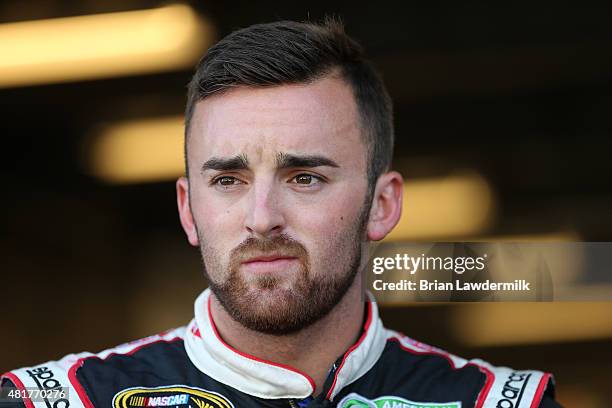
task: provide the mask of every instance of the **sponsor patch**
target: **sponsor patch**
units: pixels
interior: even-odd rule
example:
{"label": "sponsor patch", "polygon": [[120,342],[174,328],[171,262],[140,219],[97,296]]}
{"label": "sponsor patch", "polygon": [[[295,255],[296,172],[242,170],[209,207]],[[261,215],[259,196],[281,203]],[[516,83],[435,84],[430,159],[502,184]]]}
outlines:
{"label": "sponsor patch", "polygon": [[129,388],[121,391],[116,394],[113,399],[113,408],[134,408],[160,407],[211,408],[234,408],[234,405],[226,398],[220,394],[198,388],[181,385],[173,385],[153,388],[139,387]]}
{"label": "sponsor patch", "polygon": [[[39,390],[43,392],[37,395],[40,395],[47,406],[66,408],[70,406],[70,402],[67,396],[68,392],[68,388],[62,386],[53,370],[46,366],[39,366],[34,368],[25,370],[36,384]],[[58,391],[55,393],[49,393],[49,391]],[[48,398],[54,396],[56,398]]]}
{"label": "sponsor patch", "polygon": [[496,407],[503,408],[514,408],[520,406],[526,386],[531,376],[531,373],[510,372],[507,377],[502,390],[501,391],[501,396],[497,402]]}
{"label": "sponsor patch", "polygon": [[372,399],[368,399],[356,393],[351,393],[341,400],[337,407],[342,408],[461,408],[461,402],[418,402],[410,401],[400,397],[394,396],[383,396]]}

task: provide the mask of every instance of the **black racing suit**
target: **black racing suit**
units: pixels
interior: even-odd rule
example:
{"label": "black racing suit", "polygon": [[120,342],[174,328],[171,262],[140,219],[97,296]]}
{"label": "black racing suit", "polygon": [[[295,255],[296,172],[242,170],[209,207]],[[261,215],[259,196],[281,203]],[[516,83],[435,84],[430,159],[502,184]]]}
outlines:
{"label": "black racing suit", "polygon": [[[206,290],[196,301],[196,316],[187,326],[116,347],[97,354],[88,353],[72,354],[60,360],[8,372],[2,378],[4,394],[0,407],[54,408],[111,407],[187,407],[200,408],[259,407],[426,408],[554,408],[559,406],[554,400],[554,383],[551,375],[537,371],[494,367],[481,360],[465,360],[382,327],[375,302],[367,302],[367,313],[362,334],[356,343],[340,356],[329,372],[321,393],[313,397],[314,383],[310,377],[290,367],[259,359],[234,349],[223,341],[217,332],[209,308],[210,291]],[[17,389],[10,395],[20,397],[26,390],[31,399],[5,398],[9,387]]]}

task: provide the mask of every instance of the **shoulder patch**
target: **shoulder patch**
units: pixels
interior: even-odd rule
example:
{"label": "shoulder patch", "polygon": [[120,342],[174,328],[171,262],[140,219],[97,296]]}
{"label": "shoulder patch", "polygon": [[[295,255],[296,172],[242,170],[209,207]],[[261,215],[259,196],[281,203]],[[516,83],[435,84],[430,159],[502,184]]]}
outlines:
{"label": "shoulder patch", "polygon": [[[13,382],[17,388],[32,397],[23,399],[27,408],[46,408],[50,406],[78,408],[86,408],[80,399],[78,394],[72,385],[68,375],[68,365],[64,364],[67,358],[74,356],[76,361],[78,357],[74,355],[70,355],[59,361],[52,361],[36,366],[17,369],[3,375],[2,378],[6,378]],[[62,394],[57,397],[51,398],[55,394],[51,391],[57,391]],[[33,398],[36,395],[44,395],[49,397],[43,398]]]}
{"label": "shoulder patch", "polygon": [[516,370],[506,367],[495,367],[481,360],[473,360],[473,362],[486,368],[493,373],[493,380],[489,388],[484,397],[482,408],[530,408],[538,406],[542,399],[544,393],[550,382],[552,383],[553,379],[551,374],[533,370]]}
{"label": "shoulder patch", "polygon": [[224,396],[218,393],[194,387],[190,387],[185,385],[171,385],[151,388],[147,387],[136,387],[125,389],[117,393],[113,398],[112,408],[158,407],[177,407],[218,408],[234,408],[234,405]]}

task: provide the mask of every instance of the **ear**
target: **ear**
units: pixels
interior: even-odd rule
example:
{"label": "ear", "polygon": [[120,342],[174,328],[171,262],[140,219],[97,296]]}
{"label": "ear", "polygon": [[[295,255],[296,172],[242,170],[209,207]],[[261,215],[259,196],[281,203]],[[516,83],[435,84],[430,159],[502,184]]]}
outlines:
{"label": "ear", "polygon": [[382,240],[395,226],[399,221],[401,215],[403,190],[403,180],[401,174],[395,171],[391,171],[380,176],[376,184],[373,196],[373,200],[368,223],[367,230],[368,239],[375,241]]}
{"label": "ear", "polygon": [[189,184],[186,177],[181,177],[176,181],[177,203],[181,224],[187,236],[189,243],[194,246],[199,246],[199,241],[196,226],[194,222],[189,200]]}

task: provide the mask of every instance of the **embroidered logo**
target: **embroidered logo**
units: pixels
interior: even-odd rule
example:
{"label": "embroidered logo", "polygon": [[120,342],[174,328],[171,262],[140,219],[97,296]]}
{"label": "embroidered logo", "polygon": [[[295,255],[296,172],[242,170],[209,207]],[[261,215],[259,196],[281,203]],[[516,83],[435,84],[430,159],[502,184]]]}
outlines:
{"label": "embroidered logo", "polygon": [[119,408],[173,407],[198,408],[234,408],[234,405],[226,398],[220,394],[198,388],[181,385],[166,386],[153,388],[141,387],[137,387],[125,389],[117,393],[113,399],[113,408]]}
{"label": "embroidered logo", "polygon": [[410,401],[400,397],[394,396],[383,396],[373,399],[368,399],[356,393],[351,393],[341,400],[337,407],[342,408],[461,408],[461,402],[418,402]]}

